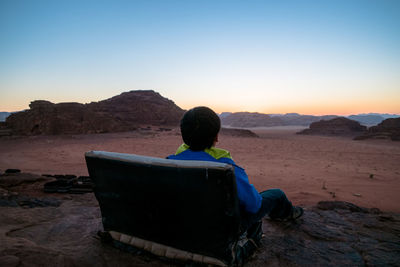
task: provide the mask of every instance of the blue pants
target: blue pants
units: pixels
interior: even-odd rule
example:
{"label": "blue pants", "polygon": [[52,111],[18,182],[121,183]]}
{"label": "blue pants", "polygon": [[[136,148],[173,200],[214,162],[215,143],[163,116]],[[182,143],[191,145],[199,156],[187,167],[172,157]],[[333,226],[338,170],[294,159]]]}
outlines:
{"label": "blue pants", "polygon": [[268,215],[272,219],[283,219],[289,216],[293,207],[291,202],[288,199],[283,191],[279,189],[270,189],[259,193],[262,197],[262,202],[260,210],[254,214],[244,212],[242,216],[242,225],[243,229],[247,229],[251,228],[254,224],[259,222],[264,216]]}

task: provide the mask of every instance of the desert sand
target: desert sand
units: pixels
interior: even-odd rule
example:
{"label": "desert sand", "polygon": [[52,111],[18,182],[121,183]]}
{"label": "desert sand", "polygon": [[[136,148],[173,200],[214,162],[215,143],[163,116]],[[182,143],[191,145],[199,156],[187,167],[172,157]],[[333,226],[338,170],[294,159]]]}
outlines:
{"label": "desert sand", "polygon": [[[221,135],[217,147],[229,150],[235,162],[246,170],[250,181],[260,191],[270,188],[280,188],[286,192],[290,200],[296,205],[315,205],[318,201],[327,200],[347,201],[363,207],[378,208],[383,211],[400,212],[400,143],[387,140],[375,140],[355,141],[345,137],[301,136],[294,133],[300,129],[295,127],[276,127],[274,128],[253,128],[252,131],[258,134],[260,138],[255,138]],[[157,128],[121,133],[103,134],[15,137],[0,138],[0,171],[10,168],[17,168],[27,173],[44,174],[64,174],[87,175],[84,153],[91,150],[100,150],[160,157],[165,157],[175,151],[182,141],[178,129],[163,131]]]}

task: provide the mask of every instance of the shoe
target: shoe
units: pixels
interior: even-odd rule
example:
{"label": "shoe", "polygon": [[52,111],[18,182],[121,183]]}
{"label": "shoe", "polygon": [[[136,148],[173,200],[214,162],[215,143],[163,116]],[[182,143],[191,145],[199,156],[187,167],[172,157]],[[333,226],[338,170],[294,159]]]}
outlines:
{"label": "shoe", "polygon": [[302,208],[298,206],[293,206],[291,211],[289,215],[286,217],[282,218],[270,217],[271,220],[279,222],[288,222],[293,221],[297,219],[302,216],[304,212],[303,208]]}
{"label": "shoe", "polygon": [[246,233],[246,231],[242,237],[241,235],[241,239],[240,239],[235,247],[234,266],[243,266],[244,262],[250,258],[254,254],[258,247],[254,241],[245,237]]}
{"label": "shoe", "polygon": [[261,220],[255,223],[252,226],[251,225],[247,231],[247,239],[254,243],[257,246],[255,247],[260,247],[261,245],[261,241],[263,233],[262,230],[262,222]]}
{"label": "shoe", "polygon": [[288,219],[291,220],[295,220],[302,216],[304,212],[303,208],[302,208],[298,206],[293,206],[292,211]]}

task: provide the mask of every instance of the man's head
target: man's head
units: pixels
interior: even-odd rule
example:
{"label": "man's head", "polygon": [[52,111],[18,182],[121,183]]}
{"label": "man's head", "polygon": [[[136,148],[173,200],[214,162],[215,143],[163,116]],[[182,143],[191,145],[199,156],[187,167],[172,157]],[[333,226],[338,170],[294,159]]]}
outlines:
{"label": "man's head", "polygon": [[191,109],[186,112],[181,120],[180,125],[182,137],[184,142],[189,146],[191,150],[198,151],[208,148],[212,147],[216,139],[221,126],[220,118],[214,111],[207,107],[196,107]]}

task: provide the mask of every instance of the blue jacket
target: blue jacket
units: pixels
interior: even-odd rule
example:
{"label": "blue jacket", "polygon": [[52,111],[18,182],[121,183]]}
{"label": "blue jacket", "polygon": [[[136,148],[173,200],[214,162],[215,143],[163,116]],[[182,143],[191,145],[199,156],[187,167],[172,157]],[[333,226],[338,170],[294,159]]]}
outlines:
{"label": "blue jacket", "polygon": [[205,149],[204,151],[191,151],[185,143],[178,148],[175,155],[171,155],[167,157],[168,159],[185,160],[194,160],[209,161],[225,163],[230,164],[234,167],[237,187],[239,202],[242,207],[249,213],[256,213],[260,209],[262,200],[261,196],[251,183],[249,183],[248,177],[244,169],[235,164],[229,152],[225,150],[213,147],[209,149]]}

